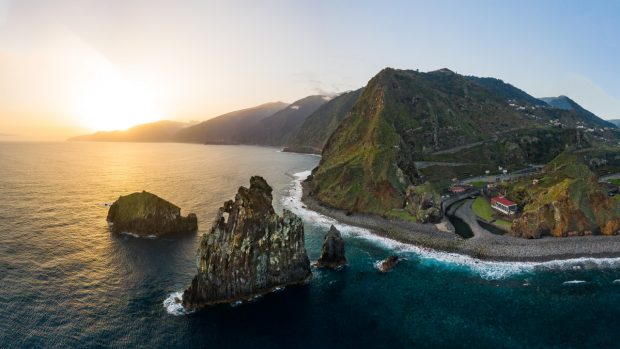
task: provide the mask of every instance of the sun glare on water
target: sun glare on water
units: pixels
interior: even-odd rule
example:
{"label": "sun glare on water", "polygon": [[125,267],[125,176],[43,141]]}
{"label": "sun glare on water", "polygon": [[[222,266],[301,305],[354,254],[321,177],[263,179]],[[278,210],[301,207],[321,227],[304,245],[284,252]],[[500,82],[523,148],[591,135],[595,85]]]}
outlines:
{"label": "sun glare on water", "polygon": [[74,95],[74,115],[84,127],[98,131],[123,130],[142,123],[157,121],[164,118],[163,112],[159,106],[156,94],[146,85],[126,78],[117,72],[110,69],[104,69],[82,83],[82,87]]}

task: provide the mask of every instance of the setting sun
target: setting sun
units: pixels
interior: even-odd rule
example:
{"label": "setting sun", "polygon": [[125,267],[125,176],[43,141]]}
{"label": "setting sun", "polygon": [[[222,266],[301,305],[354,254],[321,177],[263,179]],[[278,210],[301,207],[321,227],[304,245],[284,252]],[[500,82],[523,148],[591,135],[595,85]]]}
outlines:
{"label": "setting sun", "polygon": [[99,131],[122,130],[138,124],[160,120],[165,116],[158,105],[156,95],[143,84],[126,78],[110,67],[105,67],[99,71],[92,77],[83,83],[83,87],[75,93],[73,111],[80,124],[85,127]]}

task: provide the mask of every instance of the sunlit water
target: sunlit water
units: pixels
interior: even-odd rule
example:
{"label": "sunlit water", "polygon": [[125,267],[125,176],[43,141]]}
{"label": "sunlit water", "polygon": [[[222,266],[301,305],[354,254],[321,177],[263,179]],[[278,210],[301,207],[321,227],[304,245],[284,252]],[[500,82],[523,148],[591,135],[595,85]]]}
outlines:
{"label": "sunlit water", "polygon": [[[233,197],[239,185],[248,185],[250,175],[261,174],[274,188],[276,208],[287,207],[302,215],[306,223],[306,246],[312,261],[318,257],[323,236],[332,221],[303,208],[299,201],[299,180],[320,161],[316,156],[282,153],[272,148],[165,144],[63,143],[0,143],[0,348],[28,347],[269,348],[467,347],[486,348],[584,347],[603,348],[620,347],[620,268],[617,260],[579,260],[570,262],[537,264],[484,263],[465,257],[424,250],[373,237],[367,231],[339,225],[346,238],[349,266],[341,271],[314,270],[314,277],[308,285],[270,294],[253,303],[236,306],[222,306],[187,315],[178,315],[163,303],[171,294],[184,290],[195,273],[195,255],[199,234],[206,232],[221,202]],[[200,233],[163,239],[140,239],[110,234],[105,221],[107,210],[102,204],[113,201],[120,195],[143,190],[151,191],[198,215]],[[374,263],[394,252],[407,258],[388,274],[379,274]]]}

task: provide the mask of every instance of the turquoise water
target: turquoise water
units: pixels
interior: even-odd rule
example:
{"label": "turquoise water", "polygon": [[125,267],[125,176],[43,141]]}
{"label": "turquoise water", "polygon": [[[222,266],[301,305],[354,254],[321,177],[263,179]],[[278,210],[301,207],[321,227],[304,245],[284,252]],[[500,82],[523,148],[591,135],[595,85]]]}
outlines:
{"label": "turquoise water", "polygon": [[[276,206],[292,208],[306,219],[306,245],[311,259],[318,258],[321,241],[331,221],[304,209],[298,201],[298,179],[319,162],[316,156],[281,153],[272,148],[165,144],[57,143],[0,143],[0,348],[42,347],[259,348],[401,348],[405,347],[522,348],[620,348],[620,263],[615,260],[582,260],[566,263],[526,264],[484,263],[463,257],[412,248],[374,237],[363,230],[340,226],[346,238],[349,266],[341,271],[314,270],[314,279],[306,286],[286,289],[241,306],[222,306],[187,315],[173,315],[162,304],[172,293],[185,289],[195,272],[194,259],[199,235],[191,234],[173,238],[149,240],[109,234],[105,220],[107,209],[101,205],[131,191],[149,190],[198,215],[200,234],[207,231],[217,208],[254,174],[263,175],[274,188]],[[407,258],[388,274],[379,274],[374,263],[395,253]]]}

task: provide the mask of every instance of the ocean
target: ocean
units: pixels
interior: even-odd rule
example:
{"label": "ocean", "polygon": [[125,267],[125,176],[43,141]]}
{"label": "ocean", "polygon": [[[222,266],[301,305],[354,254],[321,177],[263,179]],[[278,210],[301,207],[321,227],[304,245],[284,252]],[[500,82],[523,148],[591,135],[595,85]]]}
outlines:
{"label": "ocean", "polygon": [[[366,230],[342,225],[306,209],[300,202],[300,182],[320,160],[317,156],[278,152],[275,148],[218,145],[60,142],[56,143],[0,143],[0,348],[383,348],[620,348],[620,261],[615,259],[587,259],[541,263],[505,263],[483,262],[467,257],[408,246],[374,236]],[[306,247],[311,260],[318,259],[324,234],[334,222],[344,234],[349,265],[341,271],[313,269],[314,277],[308,285],[288,288],[246,304],[220,306],[184,315],[165,301],[188,286],[196,271],[195,256],[200,235],[208,231],[219,205],[233,197],[240,185],[249,185],[250,175],[263,175],[274,189],[274,204],[279,212],[284,206],[303,216],[306,230]],[[199,222],[199,233],[158,239],[143,239],[109,233],[106,221],[107,204],[127,193],[148,190],[180,206],[184,214],[196,212]],[[393,253],[406,258],[389,273],[379,273],[375,264]]]}

